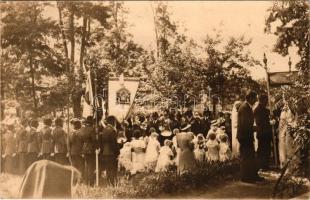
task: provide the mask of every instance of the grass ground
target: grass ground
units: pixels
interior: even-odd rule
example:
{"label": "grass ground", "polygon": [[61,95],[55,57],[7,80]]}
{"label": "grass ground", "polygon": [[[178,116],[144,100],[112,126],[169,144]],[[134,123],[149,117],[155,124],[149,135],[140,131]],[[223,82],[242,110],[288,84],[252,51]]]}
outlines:
{"label": "grass ground", "polygon": [[[184,198],[207,199],[224,198],[235,199],[239,198],[250,199],[270,199],[270,195],[272,191],[276,178],[273,176],[269,176],[266,174],[264,174],[266,181],[259,184],[247,184],[237,181],[229,181],[215,185],[211,185],[203,190],[196,191],[190,191],[183,194],[170,196],[163,196],[159,198]],[[18,189],[23,177],[6,174],[0,174],[0,198],[18,198]],[[103,190],[99,188],[90,188],[83,185],[77,187],[78,197],[81,198],[113,198],[113,195],[111,193],[107,193],[106,194],[107,190]],[[300,196],[300,197],[305,199],[309,199],[309,188],[306,188]]]}

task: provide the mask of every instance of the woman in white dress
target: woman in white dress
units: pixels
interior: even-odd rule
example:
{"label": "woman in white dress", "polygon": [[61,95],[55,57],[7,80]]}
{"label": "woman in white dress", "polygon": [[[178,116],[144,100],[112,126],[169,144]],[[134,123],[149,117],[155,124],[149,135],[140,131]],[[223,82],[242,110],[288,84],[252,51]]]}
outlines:
{"label": "woman in white dress", "polygon": [[151,135],[149,138],[149,139],[146,150],[145,159],[145,166],[148,171],[154,171],[157,163],[158,155],[159,157],[160,144],[157,138],[158,138],[158,134],[156,133],[154,128],[149,129],[152,130]]}
{"label": "woman in white dress", "polygon": [[294,152],[293,139],[288,132],[288,125],[292,123],[293,123],[294,117],[294,116],[287,103],[285,103],[280,116],[279,127],[279,153],[280,167],[282,168],[284,165],[288,157],[289,158]]}
{"label": "woman in white dress", "polygon": [[237,137],[237,125],[238,117],[237,119],[238,113],[238,109],[241,104],[241,101],[236,101],[233,106],[231,117],[232,123],[231,128],[232,126],[232,152],[234,157],[238,157],[239,155],[239,143],[236,137]]}
{"label": "woman in white dress", "polygon": [[135,174],[138,172],[143,172],[145,169],[144,161],[145,157],[146,144],[141,135],[140,131],[136,130],[135,132],[134,130],[134,138],[133,136],[131,143],[132,151],[132,169],[131,174]]}

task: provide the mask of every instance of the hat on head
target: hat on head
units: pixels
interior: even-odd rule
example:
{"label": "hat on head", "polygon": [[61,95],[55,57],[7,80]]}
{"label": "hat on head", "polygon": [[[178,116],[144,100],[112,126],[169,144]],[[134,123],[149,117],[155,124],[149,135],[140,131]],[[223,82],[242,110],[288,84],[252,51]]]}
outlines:
{"label": "hat on head", "polygon": [[214,126],[218,125],[218,121],[216,120],[212,120],[211,123],[211,125],[215,125]]}
{"label": "hat on head", "polygon": [[159,116],[157,112],[153,112],[155,113],[152,113],[152,119],[156,120],[157,118],[158,120]]}
{"label": "hat on head", "polygon": [[181,130],[184,131],[189,130],[187,129],[191,128],[191,124],[186,124],[188,125],[183,126],[185,125],[181,126]]}
{"label": "hat on head", "polygon": [[168,137],[172,135],[173,134],[169,131],[165,131],[161,132],[161,135],[165,137]]}
{"label": "hat on head", "polygon": [[155,137],[159,136],[158,133],[154,132],[152,132],[151,135],[151,137]]}
{"label": "hat on head", "polygon": [[93,123],[93,117],[92,116],[88,116],[84,121],[84,124],[87,125],[92,125]]}

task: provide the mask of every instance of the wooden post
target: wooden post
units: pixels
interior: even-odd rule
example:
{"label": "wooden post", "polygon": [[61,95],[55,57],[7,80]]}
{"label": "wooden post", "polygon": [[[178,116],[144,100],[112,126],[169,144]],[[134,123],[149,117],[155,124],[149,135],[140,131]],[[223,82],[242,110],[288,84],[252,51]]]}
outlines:
{"label": "wooden post", "polygon": [[[273,114],[270,95],[270,87],[268,71],[267,64],[267,60],[265,52],[264,55],[264,60],[263,60],[265,65],[264,70],[265,68],[266,76],[267,87],[268,103],[270,111],[270,115],[273,116]],[[278,166],[278,158],[277,153],[276,142],[275,131],[274,124],[272,124],[272,133],[273,147],[274,153],[275,165]]]}
{"label": "wooden post", "polygon": [[[95,68],[94,73],[95,76],[94,81],[94,96],[93,101],[94,99],[93,106],[95,110],[94,115],[95,113],[95,130],[96,138],[98,141],[98,121],[97,104],[97,72]],[[96,159],[96,185],[98,188],[99,184],[99,160],[98,158],[99,154],[99,150],[96,149],[95,151]]]}

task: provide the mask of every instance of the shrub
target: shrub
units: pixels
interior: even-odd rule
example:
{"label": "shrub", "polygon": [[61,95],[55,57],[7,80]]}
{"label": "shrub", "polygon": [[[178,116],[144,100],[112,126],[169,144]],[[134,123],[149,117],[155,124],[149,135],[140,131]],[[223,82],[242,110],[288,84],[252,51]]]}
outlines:
{"label": "shrub", "polygon": [[198,166],[198,170],[194,173],[187,173],[182,175],[178,175],[176,168],[172,168],[165,172],[158,173],[150,172],[141,173],[136,175],[132,179],[128,180],[122,177],[120,178],[116,187],[107,187],[94,189],[92,188],[79,188],[84,190],[76,198],[148,198],[153,198],[165,195],[175,194],[184,192],[187,190],[197,189],[204,187],[210,183],[214,184],[214,183],[229,179],[231,180],[237,177],[237,173],[239,172],[239,160],[232,160],[225,162],[212,162],[214,163],[204,162]]}

